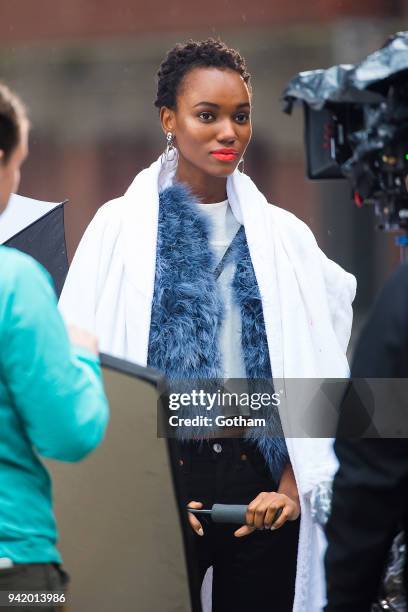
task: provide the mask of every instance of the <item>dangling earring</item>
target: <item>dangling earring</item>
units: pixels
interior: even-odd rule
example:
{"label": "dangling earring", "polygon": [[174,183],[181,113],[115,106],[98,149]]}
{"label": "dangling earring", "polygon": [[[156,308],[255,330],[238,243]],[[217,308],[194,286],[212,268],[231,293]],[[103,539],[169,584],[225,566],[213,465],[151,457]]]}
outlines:
{"label": "dangling earring", "polygon": [[174,141],[175,137],[171,132],[167,132],[166,137],[166,148],[162,156],[162,163],[167,163],[175,161],[177,157],[177,150],[174,145]]}
{"label": "dangling earring", "polygon": [[241,158],[241,159],[238,165],[238,170],[242,173],[244,173],[244,158]]}

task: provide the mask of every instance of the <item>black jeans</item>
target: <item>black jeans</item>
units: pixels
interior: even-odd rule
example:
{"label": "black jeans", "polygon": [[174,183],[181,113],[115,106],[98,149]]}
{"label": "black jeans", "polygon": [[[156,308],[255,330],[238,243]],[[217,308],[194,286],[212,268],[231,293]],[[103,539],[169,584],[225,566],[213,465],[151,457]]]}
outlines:
{"label": "black jeans", "polygon": [[[287,523],[276,531],[258,530],[243,538],[236,538],[233,534],[239,525],[212,524],[212,520],[198,517],[203,527],[205,536],[194,535],[195,560],[202,579],[208,567],[213,566],[213,612],[246,612],[254,610],[260,612],[272,609],[278,612],[291,612],[293,606],[299,527],[299,520]],[[196,443],[192,442],[180,444],[179,466],[183,473],[188,501],[202,501],[204,508],[210,508],[214,503],[249,504],[261,491],[275,491],[277,486],[270,476],[264,459],[253,443],[237,439],[221,439]]]}
{"label": "black jeans", "polygon": [[[66,591],[69,581],[68,575],[58,564],[52,563],[32,563],[28,564],[15,564],[12,568],[0,569],[0,591]],[[0,611],[7,610],[11,612],[31,612],[36,609],[46,612],[59,612],[66,606],[58,604],[44,607],[23,606],[0,606]]]}

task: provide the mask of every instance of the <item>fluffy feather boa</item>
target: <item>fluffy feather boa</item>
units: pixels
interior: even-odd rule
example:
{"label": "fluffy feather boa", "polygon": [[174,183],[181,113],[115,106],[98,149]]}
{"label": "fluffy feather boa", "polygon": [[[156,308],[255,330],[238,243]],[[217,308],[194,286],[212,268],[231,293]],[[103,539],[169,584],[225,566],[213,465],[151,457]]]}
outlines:
{"label": "fluffy feather boa", "polygon": [[[148,364],[164,372],[170,381],[211,381],[216,385],[221,376],[221,355],[219,347],[219,335],[223,314],[223,306],[214,275],[215,261],[209,246],[210,223],[200,212],[193,197],[186,186],[177,183],[161,192],[160,197],[155,282],[149,340]],[[234,298],[240,309],[242,326],[242,344],[244,360],[249,387],[252,391],[261,390],[263,380],[272,380],[272,374],[262,308],[262,303],[244,231],[240,233],[232,251],[237,267],[232,284]],[[274,479],[279,481],[283,467],[289,459],[284,438],[275,437],[280,428],[276,411],[270,410],[266,413],[267,425],[261,432],[256,429],[249,429],[246,436],[254,441],[264,456]]]}

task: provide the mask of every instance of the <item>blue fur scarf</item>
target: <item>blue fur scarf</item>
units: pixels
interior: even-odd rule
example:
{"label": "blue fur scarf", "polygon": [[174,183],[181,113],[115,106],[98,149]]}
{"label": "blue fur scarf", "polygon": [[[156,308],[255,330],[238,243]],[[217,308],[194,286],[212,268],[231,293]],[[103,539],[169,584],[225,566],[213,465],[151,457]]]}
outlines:
{"label": "blue fur scarf", "polygon": [[[223,306],[214,275],[215,261],[209,246],[210,227],[196,205],[195,200],[186,186],[177,183],[161,192],[160,199],[155,282],[149,338],[148,365],[160,369],[170,381],[185,380],[221,379],[221,354],[219,348],[219,333],[223,315]],[[258,379],[271,380],[272,375],[261,299],[246,240],[245,232],[241,232],[234,245],[233,257],[236,263],[236,270],[232,285],[235,299],[240,309],[242,326],[242,347],[247,377],[255,387]],[[276,437],[276,411],[269,411],[266,430],[260,432],[255,429],[248,431],[247,437],[255,442],[263,455],[274,479],[279,482],[283,467],[289,460],[284,438]]]}

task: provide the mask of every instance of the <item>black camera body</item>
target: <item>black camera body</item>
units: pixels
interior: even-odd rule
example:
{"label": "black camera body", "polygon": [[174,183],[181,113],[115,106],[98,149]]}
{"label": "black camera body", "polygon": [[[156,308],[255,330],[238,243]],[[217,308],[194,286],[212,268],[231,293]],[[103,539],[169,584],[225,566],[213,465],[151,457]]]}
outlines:
{"label": "black camera body", "polygon": [[[306,170],[308,178],[314,180],[345,178],[341,168],[342,164],[352,156],[352,150],[347,138],[357,110],[350,105],[346,108],[340,106],[326,107],[320,110],[316,110],[304,103],[303,107],[304,113],[304,132],[306,163]],[[361,124],[361,117],[358,117],[358,123]]]}
{"label": "black camera body", "polygon": [[390,231],[403,230],[408,232],[408,194],[406,184],[408,173],[408,32],[401,32],[392,37],[382,48],[355,66],[336,66],[328,69],[301,73],[291,80],[284,93],[285,111],[290,113],[293,105],[297,100],[303,103],[305,122],[305,142],[307,177],[315,180],[347,178],[351,183],[354,202],[360,207],[366,204],[374,205],[380,228]]}

